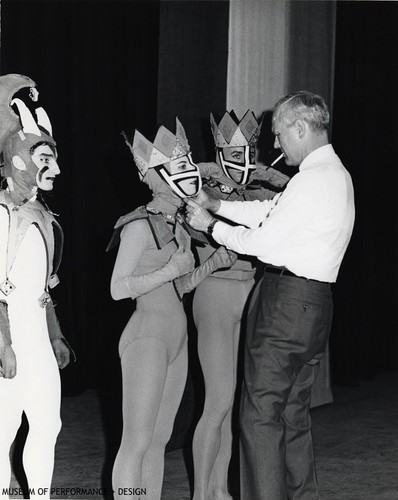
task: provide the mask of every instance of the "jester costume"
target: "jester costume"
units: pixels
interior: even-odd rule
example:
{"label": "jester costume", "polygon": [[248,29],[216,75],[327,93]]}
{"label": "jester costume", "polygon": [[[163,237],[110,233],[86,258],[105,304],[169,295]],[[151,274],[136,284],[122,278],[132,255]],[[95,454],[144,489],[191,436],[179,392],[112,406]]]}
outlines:
{"label": "jester costume", "polygon": [[70,356],[68,345],[61,332],[49,292],[58,282],[57,272],[62,254],[62,230],[52,214],[37,198],[39,185],[48,190],[52,189],[52,183],[59,170],[56,160],[55,142],[51,134],[51,125],[43,108],[36,108],[35,118],[21,98],[14,97],[17,91],[26,88],[31,88],[30,97],[36,102],[38,94],[33,81],[21,75],[7,75],[0,77],[1,120],[0,127],[0,145],[4,160],[2,175],[7,181],[7,189],[0,191],[0,357],[1,364],[0,398],[3,403],[0,415],[0,493],[10,485],[11,471],[9,456],[10,447],[20,425],[22,413],[26,415],[29,425],[29,430],[23,453],[23,463],[32,497],[42,491],[40,496],[48,499],[53,471],[55,442],[61,426],[60,413],[60,383],[59,370],[68,364]]}

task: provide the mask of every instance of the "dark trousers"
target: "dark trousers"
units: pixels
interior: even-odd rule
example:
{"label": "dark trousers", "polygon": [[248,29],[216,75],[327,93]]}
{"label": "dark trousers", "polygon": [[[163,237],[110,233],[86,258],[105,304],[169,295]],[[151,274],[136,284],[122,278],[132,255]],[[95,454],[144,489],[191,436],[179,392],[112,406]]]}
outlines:
{"label": "dark trousers", "polygon": [[318,498],[318,491],[313,452],[309,411],[312,385],[317,373],[319,360],[325,350],[330,331],[333,310],[330,284],[265,271],[264,276],[255,289],[249,308],[244,359],[244,381],[241,404],[241,500],[276,500],[297,499],[314,500]]}

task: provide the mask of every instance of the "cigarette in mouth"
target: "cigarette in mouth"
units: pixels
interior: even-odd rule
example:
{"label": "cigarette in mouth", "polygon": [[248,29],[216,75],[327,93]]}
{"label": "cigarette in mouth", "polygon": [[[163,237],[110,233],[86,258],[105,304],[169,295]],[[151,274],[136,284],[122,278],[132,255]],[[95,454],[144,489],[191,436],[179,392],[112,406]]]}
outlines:
{"label": "cigarette in mouth", "polygon": [[277,162],[281,160],[284,155],[284,153],[283,153],[278,157],[271,163],[271,167],[273,167]]}

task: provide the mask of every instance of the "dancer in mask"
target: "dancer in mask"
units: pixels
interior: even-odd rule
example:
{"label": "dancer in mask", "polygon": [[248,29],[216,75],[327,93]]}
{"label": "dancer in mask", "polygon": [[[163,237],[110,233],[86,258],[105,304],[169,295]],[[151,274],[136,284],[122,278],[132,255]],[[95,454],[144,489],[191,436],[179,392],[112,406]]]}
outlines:
{"label": "dancer in mask", "polygon": [[0,191],[0,397],[2,403],[0,414],[0,495],[7,497],[7,491],[11,481],[10,448],[18,431],[23,411],[30,425],[23,453],[23,463],[31,498],[38,495],[42,498],[49,498],[54,462],[54,448],[61,425],[60,414],[60,383],[59,368],[64,368],[70,361],[70,352],[56,319],[54,305],[48,291],[58,283],[57,272],[62,252],[62,230],[51,212],[38,199],[41,191],[52,191],[55,177],[61,172],[57,163],[56,143],[52,137],[51,124],[43,108],[37,106],[38,93],[34,82],[25,76],[11,74],[0,77],[0,147],[4,160],[1,174],[6,180],[7,188]]}
{"label": "dancer in mask", "polygon": [[136,308],[121,336],[119,347],[121,360],[123,384],[123,428],[122,439],[113,470],[113,487],[116,498],[130,497],[151,500],[160,500],[164,466],[164,451],[171,434],[175,417],[185,386],[187,371],[187,325],[183,305],[172,281],[185,274],[186,286],[201,279],[199,275],[231,264],[231,257],[225,250],[214,255],[201,269],[194,270],[194,258],[190,248],[190,237],[183,226],[183,220],[178,210],[183,206],[182,197],[195,196],[201,188],[201,178],[197,166],[193,163],[188,142],[183,127],[177,118],[175,135],[164,127],[160,126],[153,144],[137,131],[130,147],[142,181],[148,185],[153,194],[152,200],[146,205],[119,219],[115,227],[114,237],[110,247],[120,238],[120,244],[111,281],[111,294],[114,299],[136,299]]}
{"label": "dancer in mask", "polygon": [[[255,274],[254,259],[246,256],[239,256],[231,268],[218,270],[201,282],[195,291],[193,302],[194,321],[198,332],[198,352],[205,384],[205,400],[203,413],[196,427],[193,442],[194,480],[194,500],[225,500],[233,498],[228,493],[227,478],[232,449],[232,435],[231,418],[236,386],[238,350],[241,328],[241,321],[249,294],[253,287]],[[204,179],[204,190],[214,197],[223,200],[238,200],[271,199],[276,191],[268,189],[258,180],[266,180],[271,188],[281,189],[289,179],[275,170],[257,169],[255,161],[256,145],[261,127],[252,111],[248,110],[240,121],[234,112],[226,112],[218,125],[211,114],[211,124],[216,150],[216,163],[198,163],[199,168]],[[210,238],[205,245],[198,243],[197,250],[201,261],[206,260],[220,246]]]}

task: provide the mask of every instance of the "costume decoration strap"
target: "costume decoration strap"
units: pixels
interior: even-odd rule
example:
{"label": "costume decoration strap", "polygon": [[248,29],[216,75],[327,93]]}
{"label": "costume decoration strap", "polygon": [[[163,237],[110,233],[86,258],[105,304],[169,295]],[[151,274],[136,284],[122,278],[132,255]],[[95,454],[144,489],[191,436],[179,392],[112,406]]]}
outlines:
{"label": "costume decoration strap", "polygon": [[[9,275],[19,247],[27,231],[32,224],[36,226],[42,235],[47,250],[48,262],[48,275],[46,281],[46,289],[43,294],[39,299],[40,305],[45,308],[48,288],[52,288],[59,282],[56,272],[59,264],[54,262],[55,249],[57,246],[58,260],[62,254],[63,234],[62,230],[57,222],[52,215],[48,213],[42,205],[36,200],[30,202],[16,207],[12,202],[10,195],[7,191],[0,191],[0,204],[4,206],[7,210],[9,215],[9,222],[6,259],[6,278],[0,285],[0,290],[6,297],[16,288],[10,280]],[[54,236],[54,232],[55,226],[57,229],[57,242]]]}

